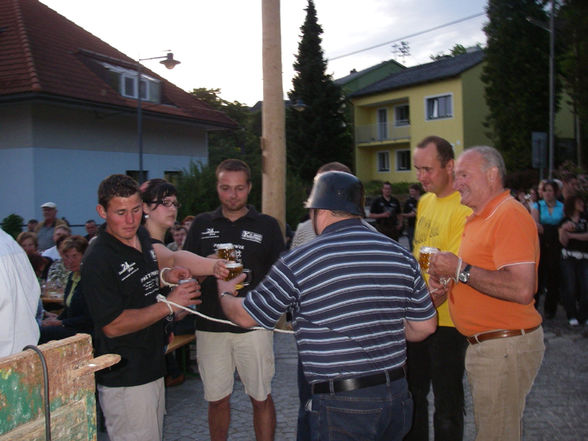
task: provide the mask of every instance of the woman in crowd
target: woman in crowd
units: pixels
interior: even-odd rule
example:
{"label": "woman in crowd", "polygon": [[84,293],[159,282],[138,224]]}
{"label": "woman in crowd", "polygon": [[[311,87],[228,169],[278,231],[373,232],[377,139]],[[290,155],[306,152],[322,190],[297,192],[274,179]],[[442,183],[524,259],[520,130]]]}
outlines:
{"label": "woman in crowd", "polygon": [[[171,267],[175,265],[180,265],[190,270],[193,276],[203,276],[214,275],[218,277],[224,277],[228,275],[228,271],[223,260],[202,257],[190,252],[181,250],[174,252],[167,248],[163,242],[166,232],[175,225],[178,209],[180,205],[177,200],[177,192],[173,185],[162,179],[153,179],[144,183],[141,187],[145,225],[149,233],[158,259],[162,267]],[[176,323],[168,323],[167,330],[179,335],[193,333],[195,329],[193,314],[186,317],[186,312],[176,313]],[[173,357],[170,353],[166,358],[168,370],[168,375],[165,380],[167,388],[184,382],[184,376],[180,371]]]}
{"label": "woman in crowd", "polygon": [[[544,304],[544,313],[546,318],[553,318],[556,314],[559,297],[560,275],[561,246],[559,240],[558,231],[558,227],[563,217],[563,204],[556,199],[559,189],[557,185],[554,181],[548,181],[543,184],[543,200],[539,200],[533,207],[531,213],[537,225],[540,241],[539,286],[544,288],[546,292]],[[540,290],[536,296],[536,302],[539,301]]]}
{"label": "woman in crowd", "polygon": [[38,251],[38,242],[36,234],[32,232],[25,231],[18,234],[17,241],[22,248],[23,248],[27,255],[40,254]]}
{"label": "woman in crowd", "polygon": [[87,240],[83,237],[78,235],[74,235],[66,238],[61,242],[59,250],[63,258],[63,262],[66,269],[70,271],[64,293],[64,308],[58,317],[50,317],[43,320],[41,324],[41,335],[39,343],[44,343],[53,340],[63,339],[81,332],[86,333],[92,333],[92,322],[83,297],[81,287],[81,274],[80,269],[83,256],[87,248],[88,244]]}
{"label": "woman in crowd", "polygon": [[[559,240],[563,247],[561,264],[562,274],[562,300],[567,316],[570,326],[577,326],[582,322],[588,325],[588,221],[585,215],[585,205],[583,199],[578,195],[569,197],[565,200],[564,207],[565,216],[559,229]],[[575,300],[578,293],[578,302]]]}

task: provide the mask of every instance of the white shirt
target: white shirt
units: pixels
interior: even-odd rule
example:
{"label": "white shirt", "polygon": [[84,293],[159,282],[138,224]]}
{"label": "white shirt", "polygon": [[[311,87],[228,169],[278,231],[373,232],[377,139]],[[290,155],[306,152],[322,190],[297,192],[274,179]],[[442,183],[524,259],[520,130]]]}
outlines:
{"label": "white shirt", "polygon": [[40,287],[33,269],[25,252],[12,237],[0,229],[0,357],[6,356],[23,351],[23,347],[30,344],[36,345],[39,338],[39,327],[35,319],[35,315],[40,297]]}
{"label": "white shirt", "polygon": [[40,254],[44,257],[48,257],[54,261],[62,259],[57,249],[57,246],[54,246],[44,251]]}

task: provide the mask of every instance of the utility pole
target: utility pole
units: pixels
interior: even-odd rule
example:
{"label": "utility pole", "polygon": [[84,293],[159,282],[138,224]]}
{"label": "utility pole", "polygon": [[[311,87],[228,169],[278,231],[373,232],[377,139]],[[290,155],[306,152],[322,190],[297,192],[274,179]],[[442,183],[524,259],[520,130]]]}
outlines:
{"label": "utility pole", "polygon": [[285,138],[285,113],[282,83],[280,10],[280,0],[262,0],[262,12],[263,78],[262,131],[261,145],[262,159],[262,212],[276,218],[279,223],[283,233],[285,232],[286,153]]}

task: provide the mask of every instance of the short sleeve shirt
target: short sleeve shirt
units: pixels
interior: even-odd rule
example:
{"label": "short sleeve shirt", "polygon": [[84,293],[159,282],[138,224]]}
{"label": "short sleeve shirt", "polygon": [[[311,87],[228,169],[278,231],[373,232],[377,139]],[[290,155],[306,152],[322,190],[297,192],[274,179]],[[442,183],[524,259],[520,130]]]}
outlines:
{"label": "short sleeve shirt", "polygon": [[[253,206],[248,206],[248,213],[233,222],[223,216],[221,206],[214,211],[200,214],[193,221],[184,245],[183,249],[204,256],[215,254],[215,246],[221,243],[234,243],[237,257],[252,273],[252,281],[249,286],[243,288],[239,292],[242,297],[260,282],[285,248],[284,239],[278,223],[273,217],[258,213]],[[214,318],[227,319],[222,310],[218,298],[216,279],[209,276],[201,285],[202,302],[198,307],[199,312]],[[196,322],[198,330],[213,332],[246,332],[246,330],[233,326],[199,318]]]}
{"label": "short sleeve shirt", "polygon": [[164,321],[160,320],[144,329],[122,336],[110,338],[105,335],[101,328],[113,321],[126,309],[141,309],[157,302],[156,297],[159,293],[159,275],[157,259],[152,247],[148,232],[141,226],[137,233],[143,252],[124,244],[105,231],[105,224],[101,228],[98,236],[88,250],[83,260],[82,267],[83,292],[94,324],[95,335],[94,342],[96,355],[115,353],[121,355],[121,362],[111,367],[96,373],[97,382],[103,385],[113,387],[125,387],[145,384],[161,377],[165,374],[164,352]]}
{"label": "short sleeve shirt", "polygon": [[[474,266],[489,270],[498,270],[507,266],[533,264],[536,272],[539,261],[539,241],[535,222],[524,206],[510,196],[510,192],[506,191],[488,203],[481,213],[469,217],[466,224],[460,250],[460,255],[464,261]],[[535,308],[533,302],[526,305],[499,299],[486,295],[463,283],[458,283],[451,291],[448,299],[450,312],[457,329],[466,336],[471,336],[481,332],[500,329],[525,329],[540,325],[541,317]]]}

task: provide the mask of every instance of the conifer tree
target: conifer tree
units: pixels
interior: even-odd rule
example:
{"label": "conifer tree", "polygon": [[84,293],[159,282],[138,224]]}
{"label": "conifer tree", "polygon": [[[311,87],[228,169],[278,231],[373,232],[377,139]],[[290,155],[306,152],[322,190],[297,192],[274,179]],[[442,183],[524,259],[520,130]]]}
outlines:
{"label": "conifer tree", "polygon": [[288,94],[292,105],[301,99],[305,106],[304,111],[299,111],[290,106],[287,111],[287,149],[288,171],[298,174],[305,182],[310,182],[320,166],[327,162],[336,161],[352,166],[353,150],[350,124],[346,120],[343,95],[341,89],[326,72],[327,63],[323,55],[321,44],[323,31],[317,20],[317,15],[313,0],[308,0],[306,20],[301,28],[301,40],[298,47],[298,52],[294,66],[296,72],[293,82],[293,88]]}

